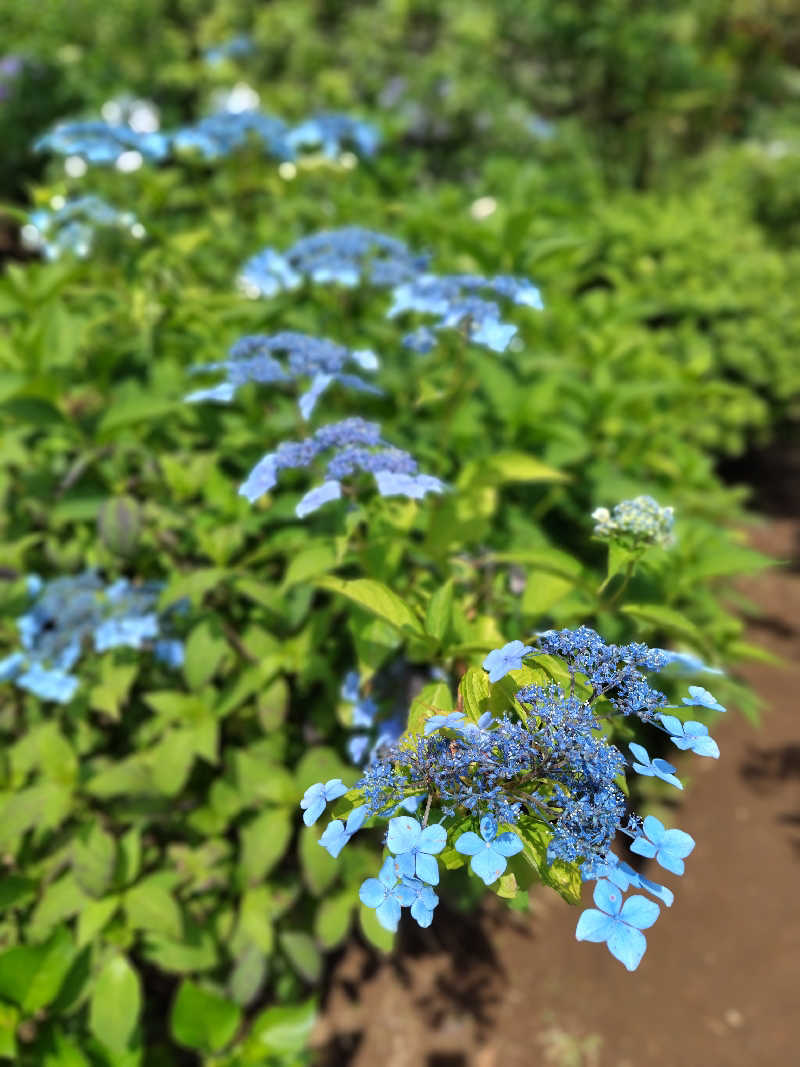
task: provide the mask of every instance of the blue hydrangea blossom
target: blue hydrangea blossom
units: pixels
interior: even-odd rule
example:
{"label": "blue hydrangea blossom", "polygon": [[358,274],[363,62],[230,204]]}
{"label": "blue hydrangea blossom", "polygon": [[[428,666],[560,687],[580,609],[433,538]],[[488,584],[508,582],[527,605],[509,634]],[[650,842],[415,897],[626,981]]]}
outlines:
{"label": "blue hydrangea blossom", "polygon": [[654,816],[646,816],[643,825],[643,833],[634,839],[630,846],[632,852],[647,858],[654,858],[664,868],[677,875],[683,875],[685,867],[683,860],[694,850],[695,843],[692,837],[687,833],[678,829],[666,829],[661,821]]}
{"label": "blue hydrangea blossom", "polygon": [[506,644],[500,649],[495,649],[488,654],[483,663],[484,669],[488,671],[490,682],[496,682],[500,680],[512,670],[521,669],[523,665],[523,659],[534,651],[532,647],[518,640]]}
{"label": "blue hydrangea blossom", "polygon": [[608,881],[599,880],[594,891],[595,909],[588,909],[580,916],[576,931],[576,939],[594,942],[605,942],[610,952],[630,971],[637,969],[646,949],[646,939],[642,931],[652,926],[659,914],[659,907],[655,902],[640,896],[633,896],[624,901],[620,890]]}
{"label": "blue hydrangea blossom", "polygon": [[470,857],[470,868],[487,886],[494,883],[505,872],[507,865],[507,858],[514,856],[523,850],[523,843],[517,834],[509,831],[498,834],[497,820],[493,816],[487,815],[482,818],[479,825],[480,836],[471,831],[461,834],[455,842],[457,852]]}
{"label": "blue hydrangea blossom", "polygon": [[437,885],[439,881],[439,870],[435,857],[446,845],[447,833],[443,826],[436,824],[422,827],[418,820],[408,816],[401,816],[390,819],[386,843],[390,851],[395,855],[398,868],[404,877],[417,877],[422,881],[431,885]]}
{"label": "blue hydrangea blossom", "polygon": [[341,779],[336,778],[323,783],[315,783],[307,788],[299,806],[304,810],[303,819],[305,826],[312,826],[322,814],[329,803],[347,793],[347,787],[343,784]]}
{"label": "blue hydrangea blossom", "polygon": [[682,790],[683,786],[675,774],[675,767],[659,757],[652,760],[644,747],[636,743],[630,743],[629,748],[634,758],[632,765],[635,771],[644,776],[655,777]]}
{"label": "blue hydrangea blossom", "polygon": [[719,712],[725,712],[727,709],[717,701],[715,697],[707,690],[698,686],[688,686],[689,697],[682,697],[682,704],[692,707],[702,707]]}
{"label": "blue hydrangea blossom", "polygon": [[676,716],[661,714],[659,718],[674,745],[681,750],[685,751],[689,750],[698,755],[714,758],[719,758],[720,753],[719,748],[715,740],[709,736],[708,728],[704,724],[694,721],[681,722]]}

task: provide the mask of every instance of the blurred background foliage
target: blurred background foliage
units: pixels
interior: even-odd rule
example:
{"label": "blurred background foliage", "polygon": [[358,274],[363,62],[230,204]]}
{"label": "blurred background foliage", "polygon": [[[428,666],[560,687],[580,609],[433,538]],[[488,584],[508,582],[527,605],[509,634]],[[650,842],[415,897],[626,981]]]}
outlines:
{"label": "blurred background foliage", "polygon": [[[7,0],[0,9],[0,38],[19,63],[0,75],[4,271],[0,286],[0,648],[14,649],[27,571],[51,577],[97,565],[108,575],[165,581],[164,604],[188,597],[186,666],[177,674],[129,650],[89,660],[77,701],[55,708],[4,684],[1,690],[0,1056],[30,1067],[302,1064],[326,957],[355,927],[357,884],[375,871],[379,841],[350,848],[337,866],[296,823],[298,797],[317,778],[358,776],[343,757],[352,711],[338,699],[343,674],[356,665],[376,696],[389,667],[385,714],[405,712],[413,698],[448,701],[430,668],[444,665],[451,680],[496,644],[553,625],[594,624],[606,637],[690,650],[729,672],[713,689],[751,716],[756,701],[736,679],[736,665],[748,654],[733,579],[766,563],[744,544],[746,488],[724,482],[717,469],[796,420],[800,381],[797,240],[800,209],[800,20],[790,0],[692,3],[381,0],[377,3],[215,0],[89,0],[43,5]],[[382,398],[366,398],[358,409],[457,491],[421,505],[377,501],[295,522],[300,480],[253,508],[236,495],[236,485],[260,454],[301,430],[292,398],[247,386],[231,407],[185,406],[190,365],[218,360],[241,334],[295,328],[380,354]],[[542,287],[546,312],[514,311],[519,337],[502,357],[449,334],[425,357],[404,350],[382,293],[308,287],[264,301],[247,300],[233,285],[240,264],[267,244],[281,249],[314,230],[359,222],[431,253],[435,270],[525,274]],[[375,122],[385,139],[373,160],[308,158],[287,172],[249,148],[213,165],[188,159],[126,173],[97,169],[70,178],[61,160],[32,153],[31,142],[61,116],[92,115],[121,92],[155,100],[165,127],[197,118],[217,91],[242,81],[259,92],[262,108],[291,120],[331,107]],[[28,208],[89,190],[139,217],[147,235],[101,234],[90,258],[43,262],[18,244]],[[591,510],[643,492],[677,508],[677,546],[649,552],[622,596],[619,577],[602,592],[607,555],[591,537]],[[387,585],[411,608],[416,625],[320,588],[332,573]],[[98,519],[109,499],[137,508],[138,540],[123,551]],[[205,52],[243,34],[253,42],[249,53],[210,61]],[[447,618],[427,618],[431,595],[451,581],[454,599]],[[382,950],[387,938],[361,914],[358,929]],[[353,414],[352,401],[332,393],[327,414]],[[658,813],[665,797],[654,781],[643,802]],[[454,906],[468,906],[472,892],[446,890]]]}

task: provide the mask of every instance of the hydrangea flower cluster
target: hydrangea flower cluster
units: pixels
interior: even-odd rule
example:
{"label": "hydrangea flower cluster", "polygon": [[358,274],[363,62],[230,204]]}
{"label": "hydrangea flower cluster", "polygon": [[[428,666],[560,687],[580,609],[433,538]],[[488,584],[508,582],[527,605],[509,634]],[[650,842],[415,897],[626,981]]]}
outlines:
{"label": "hydrangea flower cluster", "polygon": [[611,512],[606,508],[600,507],[591,513],[596,524],[594,530],[595,536],[607,540],[613,540],[633,549],[654,545],[666,547],[674,543],[672,531],[674,523],[674,512],[672,507],[661,507],[651,496],[640,496],[630,500],[625,500],[616,505]]}
{"label": "hydrangea flower cluster", "polygon": [[[185,397],[186,402],[212,401],[229,403],[240,386],[247,382],[286,384],[293,383],[299,378],[311,378],[310,387],[299,398],[299,408],[305,420],[310,417],[319,399],[331,384],[336,383],[359,391],[378,395],[382,391],[359,376],[345,371],[346,364],[352,363],[364,370],[376,370],[379,360],[370,350],[352,350],[328,340],[290,331],[285,331],[274,335],[254,335],[243,337],[230,348],[230,360],[193,367],[193,372],[226,371],[226,380],[216,386],[195,391]],[[285,362],[281,363],[275,355],[285,355]]]}
{"label": "hydrangea flower cluster", "polygon": [[[445,275],[423,274],[412,281],[395,287],[392,293],[393,302],[387,314],[390,319],[409,312],[436,316],[435,329],[455,328],[465,331],[470,340],[499,353],[504,352],[517,331],[516,325],[502,322],[500,309],[495,300],[486,299],[486,294],[507,299],[516,304],[543,310],[543,303],[539,289],[527,280],[505,275],[488,278],[476,275]],[[430,333],[418,333],[408,337],[408,347],[418,351],[430,341]]]}
{"label": "hydrangea flower cluster", "polygon": [[319,233],[302,239],[282,254],[270,247],[250,259],[243,267],[239,280],[241,290],[250,297],[270,297],[281,291],[299,288],[305,279],[322,284],[334,283],[351,288],[363,283],[390,289],[392,302],[386,316],[391,319],[409,312],[436,316],[435,327],[421,326],[404,337],[404,346],[421,354],[430,350],[436,342],[435,330],[456,328],[466,333],[470,340],[498,352],[504,352],[517,331],[517,326],[503,322],[496,297],[540,310],[544,307],[539,290],[529,280],[501,274],[491,278],[471,274],[437,275],[428,271],[428,257],[411,253],[403,243],[379,233],[353,226]]}
{"label": "hydrangea flower cluster", "polygon": [[180,640],[161,636],[161,623],[155,607],[162,587],[159,583],[134,584],[123,578],[107,586],[95,571],[89,570],[79,575],[59,578],[45,583],[35,574],[28,577],[28,589],[31,596],[36,598],[30,610],[16,620],[22,648],[0,661],[0,681],[9,681],[45,700],[67,703],[72,699],[79,685],[79,677],[70,673],[90,642],[98,654],[117,647],[141,648],[150,646],[158,658],[171,666],[179,666],[183,660],[183,645]]}
{"label": "hydrangea flower cluster", "polygon": [[306,279],[319,284],[337,284],[350,289],[366,282],[379,287],[390,287],[412,280],[427,265],[428,257],[412,254],[403,242],[359,226],[350,226],[334,230],[324,231],[302,238],[282,254],[270,247],[248,260],[240,272],[239,285],[245,295],[252,297],[270,297],[280,292],[299,288]]}
{"label": "hydrangea flower cluster", "polygon": [[331,159],[337,159],[348,149],[364,157],[374,155],[380,142],[379,132],[368,123],[344,114],[324,113],[313,115],[293,125],[253,107],[243,108],[226,108],[201,118],[194,123],[171,130],[144,127],[133,121],[131,109],[116,111],[107,118],[61,122],[34,143],[35,150],[81,159],[88,165],[120,166],[120,159],[127,153],[139,153],[138,163],[161,163],[171,155],[195,153],[208,162],[229,156],[249,143],[257,144],[267,156],[282,161],[295,160],[313,150]]}
{"label": "hydrangea flower cluster", "polygon": [[91,252],[97,230],[102,228],[123,231],[138,241],[145,236],[145,228],[131,211],[120,211],[109,203],[94,195],[66,200],[61,196],[51,199],[51,209],[39,208],[31,212],[21,232],[22,244],[31,251],[40,251],[49,262],[55,260],[69,252],[79,258],[86,258]]}
{"label": "hydrangea flower cluster", "polygon": [[[609,645],[592,629],[541,632],[531,644],[514,641],[489,653],[485,660],[492,711],[477,712],[473,706],[431,715],[417,732],[407,732],[390,748],[377,752],[353,789],[339,799],[340,814],[319,842],[335,856],[368,820],[388,819],[387,855],[378,877],[362,884],[361,900],[387,929],[395,930],[404,907],[427,926],[436,904],[431,888],[439,882],[438,856],[447,849],[449,867],[465,856],[471,870],[486,886],[495,886],[525,847],[547,841],[546,864],[565,863],[580,871],[584,881],[596,881],[595,908],[582,914],[576,932],[578,939],[602,942],[630,971],[638,966],[647,944],[643,933],[659,916],[659,904],[672,905],[673,892],[637,873],[611,850],[618,832],[630,838],[633,853],[654,860],[673,874],[681,874],[695,841],[683,831],[665,828],[657,818],[628,815],[619,777],[631,769],[681,788],[674,767],[632,742],[628,759],[601,730],[601,718],[632,715],[667,734],[677,748],[716,758],[720,751],[702,724],[678,720],[664,694],[650,687],[644,673],[660,671],[670,663],[670,654],[639,643]],[[704,688],[692,687],[686,705],[723,708]],[[330,800],[319,806],[320,791],[328,788],[320,783],[307,792],[303,807],[314,801],[315,820]],[[492,689],[513,671],[525,670],[516,689]],[[422,819],[397,813],[410,801],[424,812]],[[622,895],[633,887],[655,898]],[[341,821],[350,811],[354,823]]]}
{"label": "hydrangea flower cluster", "polygon": [[253,502],[276,485],[279,472],[285,469],[308,467],[321,453],[333,449],[334,454],[327,464],[325,481],[308,491],[296,506],[297,517],[303,518],[327,502],[342,498],[342,480],[359,472],[372,474],[380,496],[404,496],[420,500],[429,492],[440,493],[445,491],[446,485],[435,477],[418,473],[417,463],[409,453],[391,446],[381,438],[379,425],[355,416],[319,428],[313,435],[299,442],[282,442],[276,450],[265,455],[253,469],[239,489],[240,494]]}

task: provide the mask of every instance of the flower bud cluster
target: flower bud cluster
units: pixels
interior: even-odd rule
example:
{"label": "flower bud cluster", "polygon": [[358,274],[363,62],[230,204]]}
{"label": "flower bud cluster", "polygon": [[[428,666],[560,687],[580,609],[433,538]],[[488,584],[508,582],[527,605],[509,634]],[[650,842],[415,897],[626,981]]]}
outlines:
{"label": "flower bud cluster", "polygon": [[672,507],[661,507],[651,496],[640,496],[630,500],[625,500],[616,505],[611,512],[606,508],[601,507],[592,512],[592,517],[595,521],[594,535],[606,540],[614,540],[634,548],[655,545],[666,547],[674,543],[674,537],[672,531],[674,523],[674,512]]}

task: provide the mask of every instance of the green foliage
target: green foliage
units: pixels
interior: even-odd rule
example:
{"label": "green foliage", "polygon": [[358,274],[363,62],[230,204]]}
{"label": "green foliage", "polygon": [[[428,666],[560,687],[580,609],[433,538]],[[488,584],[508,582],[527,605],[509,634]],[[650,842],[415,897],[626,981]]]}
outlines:
{"label": "green foliage", "polygon": [[[296,816],[306,786],[335,776],[353,784],[338,687],[350,667],[369,685],[387,664],[399,664],[394,695],[418,733],[429,715],[454,708],[455,687],[429,676],[434,665],[460,683],[458,705],[472,722],[506,698],[479,667],[489,648],[553,625],[593,624],[607,637],[691,650],[732,672],[749,650],[729,603],[732,578],[765,565],[736,532],[743,499],[714,473],[719,456],[736,455],[797,407],[797,258],[787,243],[795,162],[724,145],[688,164],[680,156],[714,140],[723,122],[743,133],[757,126],[753,90],[766,87],[779,103],[790,51],[757,34],[749,4],[678,5],[498,3],[244,4],[231,0],[67,5],[17,3],[0,15],[5,40],[59,61],[60,96],[96,108],[118,89],[155,96],[169,125],[193,113],[213,88],[247,76],[272,110],[298,117],[313,102],[376,114],[388,141],[375,161],[352,168],[311,158],[290,179],[250,152],[212,168],[178,164],[131,173],[93,172],[76,185],[56,162],[31,195],[38,204],[90,185],[116,205],[134,206],[149,236],[137,246],[110,237],[89,261],[8,263],[0,282],[0,658],[17,643],[14,620],[26,606],[22,574],[59,575],[87,567],[166,583],[160,607],[188,601],[174,623],[187,645],[183,671],[171,671],[145,652],[117,650],[83,660],[81,689],[69,708],[41,703],[6,684],[0,685],[0,844],[7,870],[0,880],[0,1055],[25,1067],[105,1067],[178,1061],[186,1048],[219,1067],[303,1064],[325,954],[355,935],[388,952],[393,939],[358,902],[358,885],[378,867],[380,835],[370,831],[335,864]],[[363,397],[361,411],[454,488],[440,500],[373,500],[295,521],[293,508],[307,483],[291,476],[253,508],[235,490],[261,454],[300,431],[294,398],[276,389],[245,387],[229,407],[184,405],[192,364],[218,360],[241,334],[296,329],[378,352],[383,397]],[[542,285],[547,311],[514,310],[520,340],[498,357],[445,332],[428,356],[401,350],[402,326],[385,321],[385,294],[316,287],[254,303],[235,291],[234,276],[247,255],[321,228],[359,221],[432,252],[437,270],[527,274]],[[591,539],[591,510],[644,492],[677,509],[676,546],[646,552],[631,570]],[[533,822],[498,891],[517,906],[537,879],[575,901],[575,872],[546,862],[545,828]],[[254,58],[210,69],[195,48],[250,29],[258,46]],[[732,676],[719,683],[720,696],[752,714],[755,700]],[[524,132],[533,109],[556,121],[550,141]],[[334,392],[324,399],[330,418],[353,413],[352,401]],[[392,75],[405,79],[393,110],[382,96]],[[780,30],[789,16],[777,2],[763,19]],[[27,139],[52,116],[25,119]],[[493,197],[493,211],[475,216],[478,197]],[[451,849],[441,859],[451,869],[465,861]]]}

